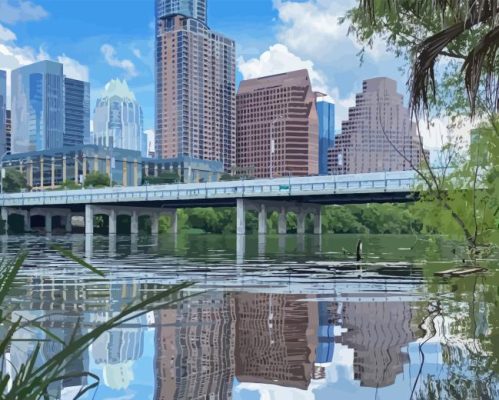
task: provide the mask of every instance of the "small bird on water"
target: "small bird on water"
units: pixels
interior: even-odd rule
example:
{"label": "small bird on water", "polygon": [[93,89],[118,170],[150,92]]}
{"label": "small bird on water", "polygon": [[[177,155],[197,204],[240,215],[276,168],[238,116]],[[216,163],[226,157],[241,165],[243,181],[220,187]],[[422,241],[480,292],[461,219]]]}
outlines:
{"label": "small bird on water", "polygon": [[362,240],[359,240],[357,244],[356,253],[357,260],[358,262],[362,260],[363,247],[363,243]]}

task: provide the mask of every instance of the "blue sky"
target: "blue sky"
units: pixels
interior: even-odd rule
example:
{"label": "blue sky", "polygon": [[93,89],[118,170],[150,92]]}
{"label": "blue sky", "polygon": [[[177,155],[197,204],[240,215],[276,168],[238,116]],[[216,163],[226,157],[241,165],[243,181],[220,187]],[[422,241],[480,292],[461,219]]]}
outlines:
{"label": "blue sky", "polygon": [[[153,66],[154,44],[154,1],[148,0],[0,0],[0,68],[9,70],[37,60],[50,58],[65,63],[65,74],[78,78],[90,78],[92,95],[92,109],[106,82],[113,78],[125,78],[144,109],[146,130],[154,127],[154,77]],[[388,53],[383,43],[379,42],[368,52],[362,67],[357,56],[360,48],[353,38],[346,36],[347,26],[338,24],[338,18],[354,4],[354,0],[208,0],[209,27],[237,40],[238,79],[256,77],[306,67],[310,70],[314,89],[327,92],[337,104],[337,129],[346,115],[348,107],[354,104],[355,93],[359,91],[363,79],[376,76],[389,76],[399,81],[399,91],[405,94],[405,79],[398,70],[401,63]]]}

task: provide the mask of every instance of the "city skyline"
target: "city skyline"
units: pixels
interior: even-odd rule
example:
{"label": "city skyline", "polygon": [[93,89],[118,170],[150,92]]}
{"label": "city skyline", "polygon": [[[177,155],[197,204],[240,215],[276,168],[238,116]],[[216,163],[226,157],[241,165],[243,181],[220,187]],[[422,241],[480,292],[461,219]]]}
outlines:
{"label": "city skyline", "polygon": [[[72,8],[65,5],[56,7],[48,1],[38,1],[32,4],[33,12],[20,21],[12,16],[0,17],[0,65],[4,64],[7,70],[43,58],[51,58],[64,63],[68,77],[82,79],[91,78],[91,103],[94,104],[107,81],[115,77],[127,78],[144,110],[144,130],[154,128],[154,5],[152,1],[146,3],[134,1],[127,2],[123,10],[116,10],[116,18],[101,25],[104,15],[95,15],[95,22],[90,31],[84,16],[89,13],[81,2],[72,2]],[[327,2],[320,0],[311,0],[306,2],[288,1],[261,1],[256,8],[253,2],[243,0],[238,2],[237,11],[226,6],[226,1],[210,0],[208,7],[208,18],[212,29],[234,39],[237,45],[237,84],[244,78],[252,78],[304,68],[309,69],[314,89],[331,95],[335,101],[337,111],[337,131],[364,79],[381,75],[397,79],[400,87],[406,78],[400,76],[393,58],[385,55],[377,48],[367,52],[365,63],[360,67],[357,55],[359,49],[353,39],[345,37],[347,27],[339,24],[321,33],[312,25],[309,29],[317,35],[317,40],[322,43],[325,39],[338,41],[343,44],[342,64],[334,63],[338,56],[326,57],[319,51],[312,54],[312,49],[303,49],[301,44],[293,42],[292,37],[304,29],[305,22],[319,22],[324,13],[335,19],[348,9],[344,2]],[[65,37],[54,36],[54,27],[65,30]],[[37,34],[26,37],[26,30]],[[102,8],[110,8],[111,4],[103,3]],[[257,41],[253,34],[256,29],[259,33]],[[72,20],[72,26],[67,25],[64,20]],[[122,34],[125,24],[127,28],[126,34]],[[75,11],[80,17],[75,21]],[[301,13],[303,21],[297,16]],[[135,23],[130,24],[131,17]]]}

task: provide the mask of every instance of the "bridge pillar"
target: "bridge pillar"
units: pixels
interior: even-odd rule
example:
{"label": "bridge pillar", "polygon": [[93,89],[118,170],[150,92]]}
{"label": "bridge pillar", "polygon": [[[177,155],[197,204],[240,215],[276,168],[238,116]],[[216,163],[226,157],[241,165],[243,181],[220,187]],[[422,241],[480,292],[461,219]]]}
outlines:
{"label": "bridge pillar", "polygon": [[24,233],[31,232],[31,218],[30,211],[26,211],[26,212],[24,215]]}
{"label": "bridge pillar", "polygon": [[283,206],[281,206],[279,214],[278,223],[278,234],[282,235],[287,233],[287,229],[286,208]]}
{"label": "bridge pillar", "polygon": [[300,209],[297,214],[297,234],[301,235],[305,234],[306,228],[306,214],[305,210],[301,209]]}
{"label": "bridge pillar", "polygon": [[72,217],[71,213],[68,213],[65,218],[65,229],[66,233],[72,233]]}
{"label": "bridge pillar", "polygon": [[53,229],[52,218],[52,214],[49,212],[47,212],[45,216],[45,229],[46,233],[51,234]]}
{"label": "bridge pillar", "polygon": [[151,235],[155,235],[154,236],[159,234],[159,215],[157,214],[151,214],[150,219],[151,217]]}
{"label": "bridge pillar", "polygon": [[322,224],[321,207],[319,206],[317,210],[315,212],[313,216],[314,218],[314,234],[319,235],[323,234],[322,233]]}
{"label": "bridge pillar", "polygon": [[6,207],[2,207],[1,210],[1,218],[4,223],[4,234],[7,234],[8,232],[8,218],[9,214],[7,209]]}
{"label": "bridge pillar", "polygon": [[260,206],[260,208],[258,216],[258,234],[263,235],[267,234],[267,209],[266,205],[262,203]]}
{"label": "bridge pillar", "polygon": [[92,205],[88,204],[86,205],[85,206],[85,233],[88,235],[93,235],[94,231],[94,208]]}
{"label": "bridge pillar", "polygon": [[109,211],[108,220],[108,234],[111,235],[116,235],[117,233],[117,214],[115,209],[113,208]]}
{"label": "bridge pillar", "polygon": [[132,211],[131,220],[131,227],[130,231],[132,235],[135,235],[139,233],[138,212],[135,210]]}
{"label": "bridge pillar", "polygon": [[245,216],[246,208],[245,200],[243,199],[237,199],[237,227],[236,231],[238,235],[244,235],[246,232],[246,220]]}

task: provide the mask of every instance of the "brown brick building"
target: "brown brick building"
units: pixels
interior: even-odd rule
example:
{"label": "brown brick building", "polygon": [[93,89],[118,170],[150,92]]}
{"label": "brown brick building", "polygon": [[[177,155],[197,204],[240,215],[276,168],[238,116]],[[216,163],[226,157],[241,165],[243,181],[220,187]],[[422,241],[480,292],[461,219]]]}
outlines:
{"label": "brown brick building", "polygon": [[260,78],[241,81],[237,97],[237,115],[236,164],[239,170],[251,176],[259,178],[289,176],[318,175],[318,119],[315,103],[315,97],[307,70],[299,70],[291,72]]}
{"label": "brown brick building", "polygon": [[[408,110],[403,103],[403,96],[397,92],[396,82],[388,78],[375,78],[363,81],[363,92],[356,95],[356,105],[349,109],[349,116],[347,121],[343,121],[341,134],[337,136],[335,146],[329,150],[329,173],[333,175],[393,171],[411,170],[411,164],[417,166],[423,161],[423,154],[416,131],[416,126],[411,120]],[[398,153],[398,149],[405,157]]]}

